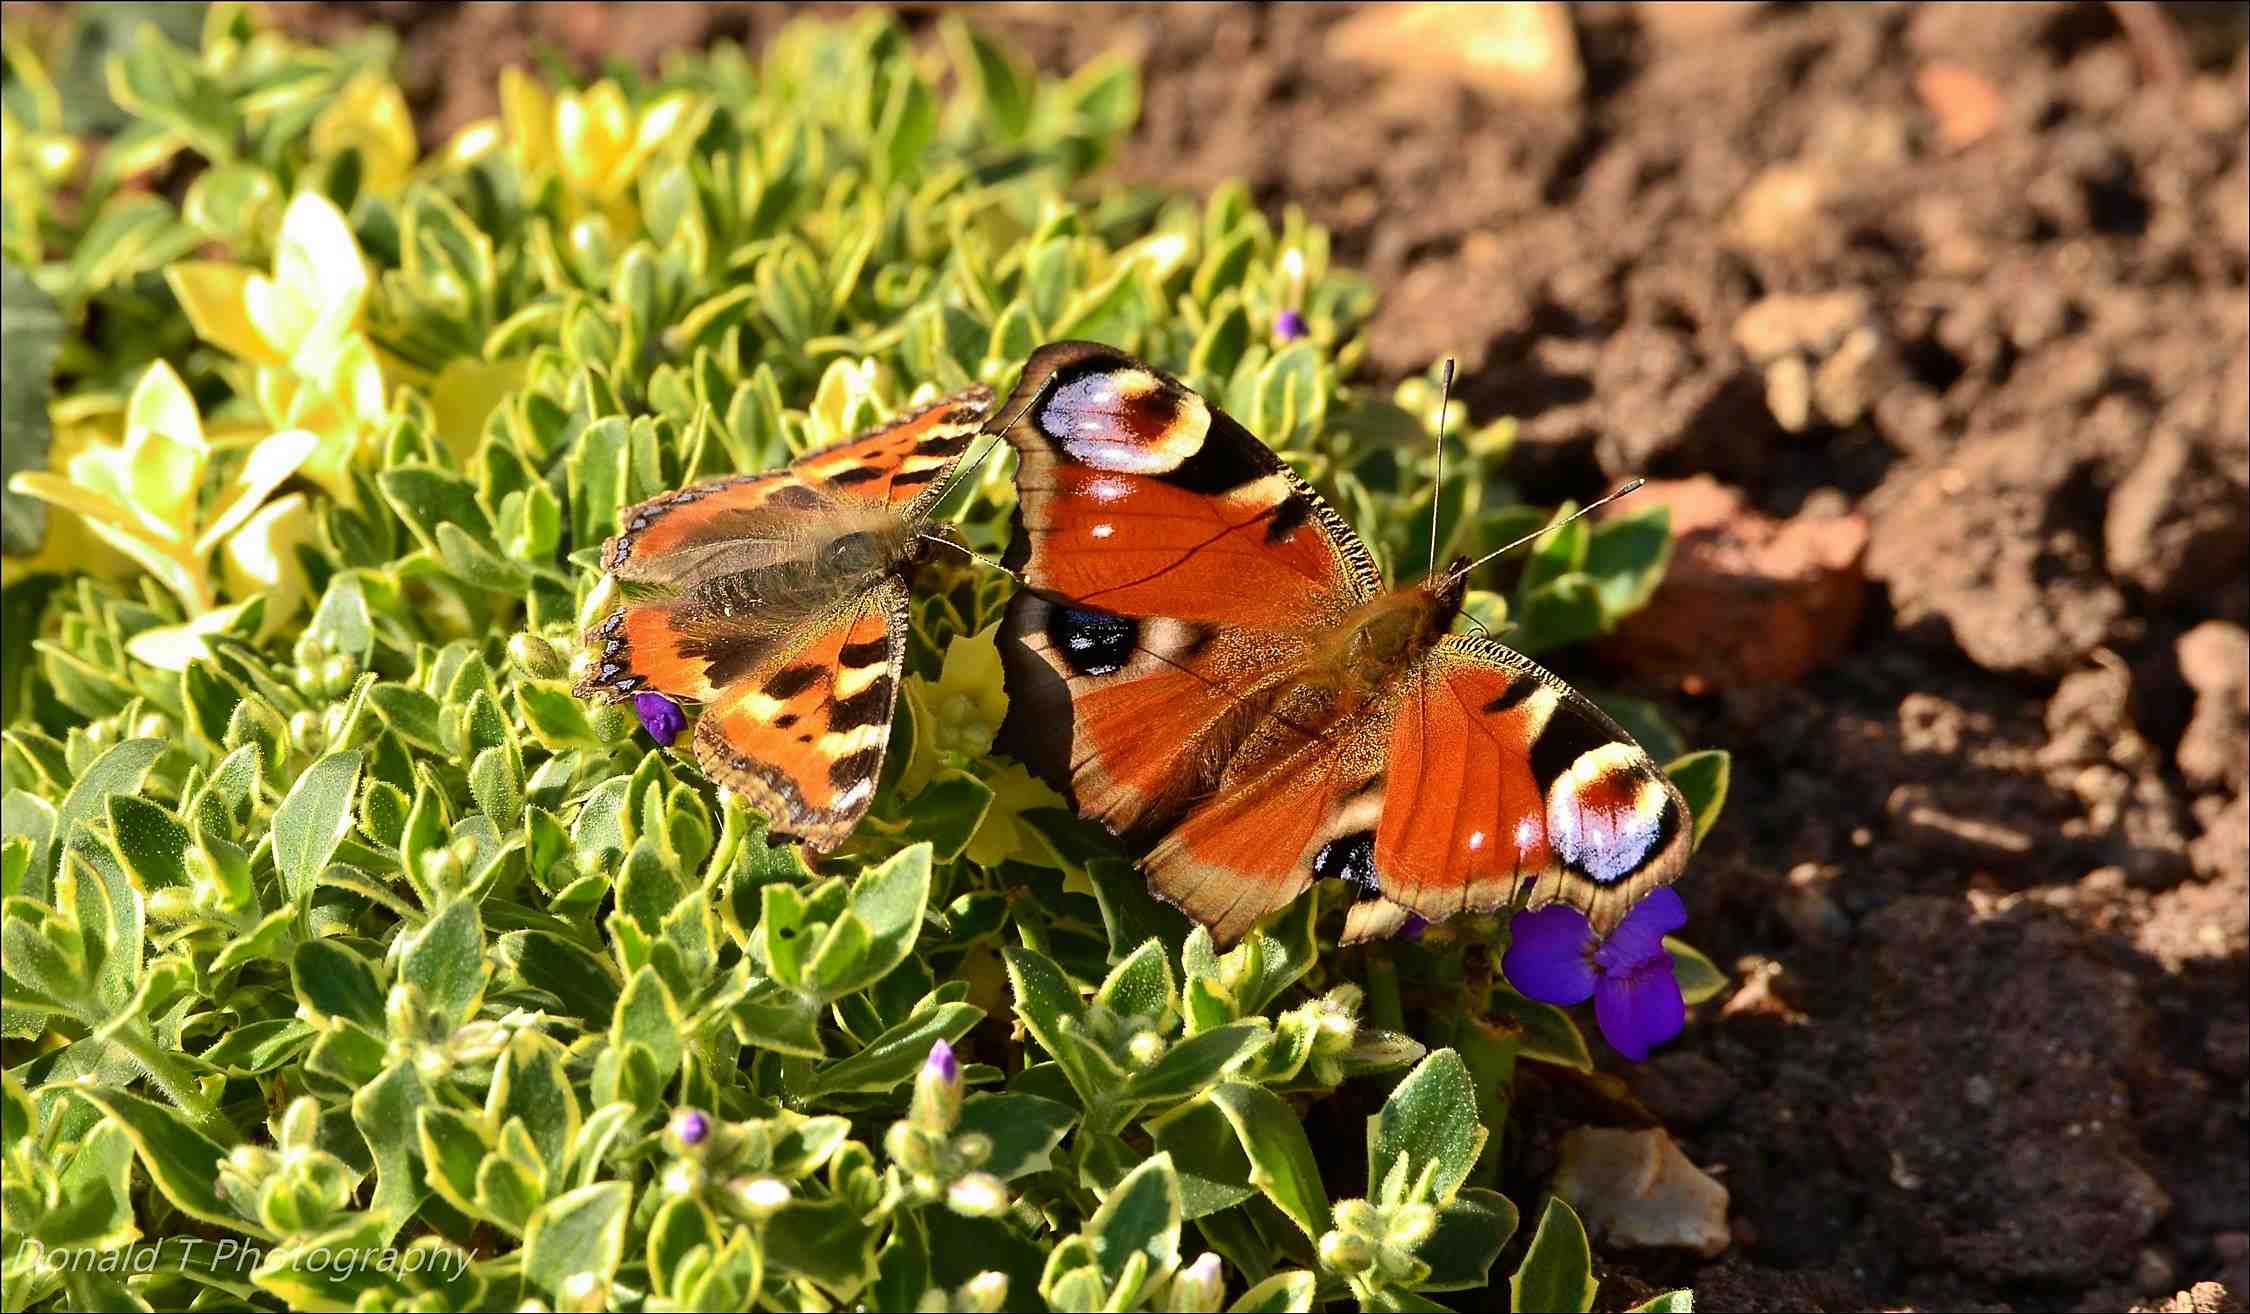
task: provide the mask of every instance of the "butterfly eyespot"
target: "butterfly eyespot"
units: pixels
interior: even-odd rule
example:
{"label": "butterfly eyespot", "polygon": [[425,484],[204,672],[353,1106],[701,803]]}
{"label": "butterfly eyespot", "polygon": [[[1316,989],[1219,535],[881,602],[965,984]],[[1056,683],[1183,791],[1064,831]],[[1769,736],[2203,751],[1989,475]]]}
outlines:
{"label": "butterfly eyespot", "polygon": [[1058,606],[1050,613],[1047,629],[1050,642],[1076,674],[1098,676],[1114,674],[1127,664],[1139,638],[1139,624],[1132,619],[1097,610]]}

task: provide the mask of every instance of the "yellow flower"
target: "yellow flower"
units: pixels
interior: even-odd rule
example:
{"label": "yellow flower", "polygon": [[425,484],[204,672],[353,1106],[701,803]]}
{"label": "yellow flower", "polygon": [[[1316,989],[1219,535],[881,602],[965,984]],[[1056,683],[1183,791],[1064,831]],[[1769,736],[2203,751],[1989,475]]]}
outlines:
{"label": "yellow flower", "polygon": [[685,93],[674,93],[636,111],[616,82],[607,78],[580,92],[553,95],[522,71],[510,67],[501,74],[502,117],[520,165],[528,175],[551,169],[560,175],[569,191],[601,210],[614,211],[624,206],[642,166],[686,124],[694,101]]}
{"label": "yellow flower", "polygon": [[983,866],[993,866],[1010,859],[1034,865],[1056,868],[1066,867],[1044,836],[1022,816],[1032,810],[1068,807],[1063,798],[1021,766],[1011,763],[995,767],[984,775],[985,783],[995,791],[993,801],[966,849],[966,856]]}
{"label": "yellow flower", "polygon": [[201,637],[229,626],[241,608],[221,608],[210,566],[213,553],[224,545],[236,595],[255,589],[267,594],[262,623],[270,634],[302,604],[307,587],[293,547],[310,534],[310,513],[298,495],[266,507],[266,499],[312,455],[320,440],[302,429],[272,433],[250,448],[208,520],[200,507],[206,471],[214,451],[192,397],[169,366],[160,361],[145,373],[126,404],[123,442],[106,442],[87,434],[63,462],[64,473],[25,471],[11,478],[10,489],[75,513],[86,532],[136,563],[177,599],[192,619],[186,624],[142,633],[128,647],[149,663],[176,670],[202,650]]}
{"label": "yellow flower", "polygon": [[349,82],[315,121],[310,132],[314,152],[325,156],[356,148],[360,159],[362,188],[379,195],[393,195],[402,188],[415,163],[418,151],[411,116],[399,87],[388,78],[375,72],[363,72]]}
{"label": "yellow flower", "polygon": [[310,191],[299,194],[285,211],[271,275],[228,262],[182,261],[167,267],[166,277],[199,336],[256,369],[253,390],[268,420],[277,426],[308,431],[319,438],[318,450],[303,465],[303,474],[342,501],[356,500],[348,470],[361,442],[374,433],[384,418],[384,380],[372,346],[357,326],[370,282],[367,267],[344,215],[325,196]]}
{"label": "yellow flower", "polygon": [[957,636],[949,641],[937,682],[911,676],[906,684],[917,727],[913,753],[900,777],[899,792],[904,797],[914,797],[927,785],[941,763],[940,753],[958,760],[981,757],[990,750],[1007,706],[996,642],[997,624],[973,636]]}

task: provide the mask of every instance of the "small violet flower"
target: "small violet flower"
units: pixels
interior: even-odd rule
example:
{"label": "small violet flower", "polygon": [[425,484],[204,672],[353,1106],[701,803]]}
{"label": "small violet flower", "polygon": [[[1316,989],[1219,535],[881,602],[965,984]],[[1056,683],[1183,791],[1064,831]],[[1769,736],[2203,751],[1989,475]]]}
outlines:
{"label": "small violet flower", "polygon": [[951,1134],[958,1122],[963,1098],[963,1080],[960,1063],[950,1044],[941,1038],[934,1042],[917,1077],[909,1114],[911,1120],[925,1131],[942,1136]]}
{"label": "small violet flower", "polygon": [[669,748],[687,728],[687,717],[678,704],[663,694],[651,692],[644,692],[634,695],[634,707],[644,728],[659,745]]}
{"label": "small violet flower", "polygon": [[1662,938],[1685,924],[1686,912],[1677,892],[1660,887],[1635,906],[1605,939],[1597,938],[1582,911],[1557,903],[1513,918],[1511,943],[1503,958],[1503,970],[1510,984],[1529,998],[1566,1007],[1592,997],[1601,1032],[1614,1048],[1633,1061],[1644,1060],[1651,1048],[1672,1038],[1683,1028],[1685,1004]]}
{"label": "small violet flower", "polygon": [[1294,309],[1283,309],[1276,313],[1273,324],[1273,336],[1282,343],[1294,342],[1307,336],[1309,328],[1302,314]]}

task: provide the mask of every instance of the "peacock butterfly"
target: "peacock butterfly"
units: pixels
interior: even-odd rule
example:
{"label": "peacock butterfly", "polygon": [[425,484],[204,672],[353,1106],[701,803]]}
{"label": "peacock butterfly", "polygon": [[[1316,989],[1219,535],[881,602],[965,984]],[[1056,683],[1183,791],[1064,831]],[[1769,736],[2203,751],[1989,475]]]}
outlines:
{"label": "peacock butterfly", "polygon": [[1108,346],[1065,341],[1038,350],[1013,395],[986,423],[1020,453],[1016,522],[1007,562],[1025,581],[1004,618],[1002,653],[1011,705],[999,743],[1139,852],[1154,889],[1230,943],[1319,878],[1342,878],[1362,893],[1344,927],[1347,941],[1392,932],[1412,914],[1434,921],[1470,910],[1569,902],[1605,933],[1646,893],[1679,877],[1692,841],[1686,805],[1667,777],[1619,726],[1553,674],[1501,643],[1449,633],[1464,599],[1465,562],[1412,587],[1385,590],[1368,549],[1316,491],[1242,426],[1177,381]]}

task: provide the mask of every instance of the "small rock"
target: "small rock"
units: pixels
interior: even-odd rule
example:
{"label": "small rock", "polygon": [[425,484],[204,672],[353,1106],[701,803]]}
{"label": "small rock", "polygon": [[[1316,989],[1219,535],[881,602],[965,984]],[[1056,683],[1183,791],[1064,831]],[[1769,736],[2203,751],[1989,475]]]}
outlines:
{"label": "small rock", "polygon": [[1823,221],[1823,213],[1834,187],[1826,171],[1815,165],[1793,162],[1770,165],[1753,179],[1736,200],[1732,217],[1732,229],[1744,246],[1778,253],[1798,247]]}
{"label": "small rock", "polygon": [[1635,16],[1643,29],[1659,39],[1688,42],[1736,31],[1754,20],[1765,6],[1762,0],[1641,0],[1634,7]]}
{"label": "small rock", "polygon": [[1740,492],[1703,475],[1685,480],[1651,482],[1639,495],[1639,505],[1669,505],[1674,540],[1671,564],[1650,605],[1625,620],[1606,646],[1624,663],[1647,674],[1702,689],[1794,681],[1837,655],[1851,640],[1862,610],[1864,589],[1861,561],[1867,542],[1867,524],[1856,515],[1778,521],[1751,508]]}
{"label": "small rock", "polygon": [[2196,695],[2195,710],[2176,751],[2176,762],[2185,777],[2199,788],[2241,790],[2250,771],[2250,760],[2246,760],[2246,745],[2250,745],[2250,632],[2227,622],[2209,621],[2183,634],[2174,647],[2181,673]]}
{"label": "small rock", "polygon": [[1712,1258],[1725,1251],[1732,1240],[1727,1221],[1728,1191],[1686,1157],[1662,1129],[1578,1128],[1565,1136],[1553,1189],[1580,1214],[1591,1234],[1619,1248],[1685,1249]]}
{"label": "small rock", "polygon": [[1691,1052],[1667,1053],[1635,1067],[1630,1076],[1633,1091],[1645,1107],[1668,1126],[1691,1127],[1704,1123],[1724,1112],[1736,1094],[1736,1081],[1725,1068],[1705,1056]]}
{"label": "small rock", "polygon": [[2133,1307],[2134,1314],[2221,1314],[2225,1311],[2242,1308],[2240,1302],[2231,1297],[2224,1286],[2216,1282],[2198,1282],[2190,1288],[2154,1305]]}
{"label": "small rock", "polygon": [[1986,136],[2001,121],[2007,102],[1987,77],[1966,66],[1955,62],[1939,60],[1924,64],[1915,76],[1915,92],[1936,120],[1939,140],[1949,148],[1960,149]]}
{"label": "small rock", "polygon": [[1554,0],[1513,0],[1494,4],[1424,3],[1372,7],[1337,25],[1326,39],[1327,52],[1339,58],[1376,64],[1419,77],[1441,75],[1508,101],[1554,104],[1575,100],[1583,85],[1584,73],[1568,8]]}
{"label": "small rock", "polygon": [[1866,562],[1868,575],[1889,585],[1900,628],[1911,631],[1929,626],[1932,637],[1949,637],[1970,659],[1992,671],[2057,676],[2081,664],[2126,613],[2125,599],[2101,573],[2094,525],[2078,523],[2069,510],[2084,463],[2040,432],[2003,431],[1967,441],[1942,464],[1894,474],[1868,501],[1876,507]]}
{"label": "small rock", "polygon": [[2246,869],[2250,869],[2250,792],[2236,794],[2230,802],[2219,808],[2210,809],[2204,822],[2202,833],[2189,844],[2189,860],[2196,875],[2204,881],[2218,881],[2231,876],[2239,881]]}
{"label": "small rock", "polygon": [[1819,295],[1771,295],[1745,309],[1733,328],[1736,343],[1765,374],[1768,406],[1783,429],[1793,433],[1806,430],[1815,412],[1829,425],[1846,426],[1856,423],[1902,374],[1894,349],[1874,316],[1871,298],[1861,289],[1845,289]]}
{"label": "small rock", "polygon": [[2112,492],[2104,525],[2105,554],[2110,573],[2163,598],[2188,603],[2204,601],[2214,589],[2238,588],[2250,553],[2250,507],[2245,504],[2243,487],[2200,445],[2175,428],[2160,428],[2138,462]]}

